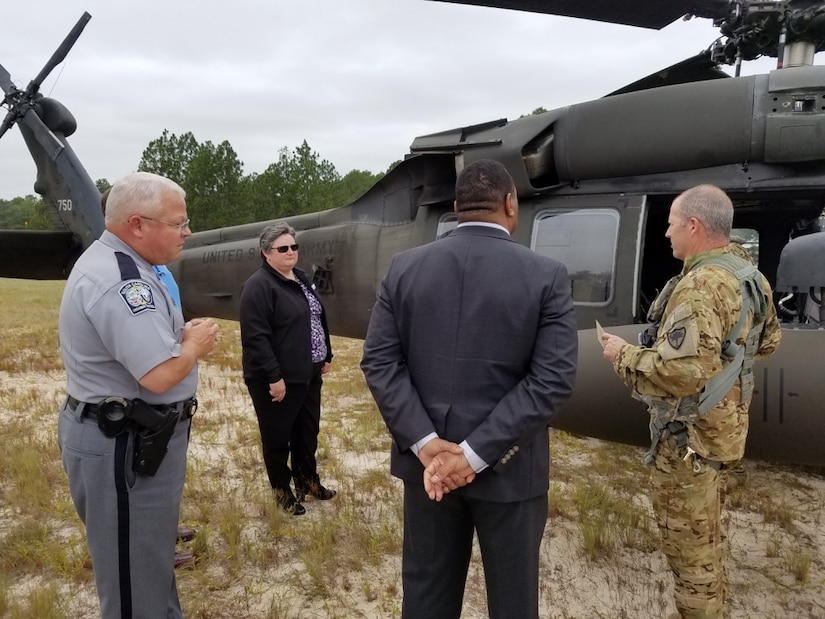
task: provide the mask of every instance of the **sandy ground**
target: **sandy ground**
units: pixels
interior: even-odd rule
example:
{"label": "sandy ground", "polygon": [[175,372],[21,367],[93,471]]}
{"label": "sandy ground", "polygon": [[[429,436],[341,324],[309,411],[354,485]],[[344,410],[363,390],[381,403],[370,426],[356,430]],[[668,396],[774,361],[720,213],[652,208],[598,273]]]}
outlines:
{"label": "sandy ground", "polygon": [[[782,509],[773,511],[787,517],[770,517],[750,504],[729,508],[731,618],[776,617],[825,618],[825,478],[814,472],[748,461],[747,466],[749,495]],[[330,591],[321,596],[308,587],[307,563],[286,539],[270,563],[246,565],[242,560],[219,587],[207,556],[201,559],[195,569],[178,571],[178,581],[186,617],[287,617],[291,618],[338,617],[395,617],[400,606],[400,554],[394,553],[354,574],[330,577]],[[542,549],[541,612],[542,618],[661,618],[673,611],[671,577],[661,554],[655,548],[619,547],[605,557],[589,557],[584,548],[580,523],[570,513],[553,513],[547,523]],[[255,439],[254,413],[236,376],[207,364],[203,369],[199,396],[205,405],[199,415],[210,415],[209,403],[221,401],[223,412],[218,429],[200,430],[208,425],[197,417],[190,450],[190,484],[193,466],[199,475],[222,475],[229,489],[251,478],[256,488],[241,490],[246,493],[259,492],[264,476]],[[92,617],[97,615],[92,577],[65,580],[40,573],[16,573],[5,576],[11,579],[10,598],[22,598],[32,589],[54,581],[66,594],[66,617]],[[387,451],[353,449],[333,442],[329,448],[336,473],[328,475],[333,487],[346,488],[346,481],[376,471],[380,478],[389,477]],[[604,445],[594,440],[554,437],[553,475],[561,495],[574,492],[571,473],[585,465]],[[5,392],[37,386],[39,392],[58,406],[63,395],[63,376],[58,373],[42,375],[17,374],[0,376]],[[477,552],[470,569],[463,618],[474,619],[486,617],[483,574]],[[356,498],[343,493],[331,502],[310,501],[300,526],[308,529],[332,517],[337,509]],[[253,513],[244,525],[244,534],[255,540],[268,533],[261,516]],[[196,507],[187,504],[183,513],[206,536],[211,525],[199,520]],[[9,530],[16,515],[0,503],[0,537]],[[386,500],[392,508],[400,505],[400,484],[391,482]],[[245,457],[233,460],[229,445],[238,442],[238,436],[245,437]],[[338,408],[336,401],[325,400],[325,424],[334,419]],[[605,479],[610,488],[621,484],[623,473],[620,466]],[[642,483],[634,499],[650,513]],[[20,414],[20,410],[1,410],[0,423]],[[794,576],[807,563],[803,580]],[[46,424],[41,424],[41,432],[54,431]]]}

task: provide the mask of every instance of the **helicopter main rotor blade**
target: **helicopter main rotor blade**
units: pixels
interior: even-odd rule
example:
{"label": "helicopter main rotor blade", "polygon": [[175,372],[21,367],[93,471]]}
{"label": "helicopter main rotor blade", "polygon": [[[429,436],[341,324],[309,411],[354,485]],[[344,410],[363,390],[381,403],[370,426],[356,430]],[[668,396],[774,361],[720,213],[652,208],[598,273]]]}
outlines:
{"label": "helicopter main rotor blade", "polygon": [[0,64],[0,89],[7,95],[17,90],[11,80],[9,72]]}
{"label": "helicopter main rotor blade", "polygon": [[731,77],[720,69],[708,50],[698,54],[649,75],[608,94],[604,97],[611,96],[677,84],[690,83],[714,79],[726,79]]}
{"label": "helicopter main rotor blade", "polygon": [[687,14],[703,17],[720,17],[727,14],[728,0],[650,0],[631,2],[619,2],[613,0],[440,0],[439,1],[517,10],[587,19],[612,23],[630,25],[655,29],[660,29]]}
{"label": "helicopter main rotor blade", "polygon": [[61,44],[40,72],[29,84],[27,88],[27,93],[32,94],[37,90],[42,82],[55,67],[62,62],[82,32],[91,17],[88,12],[84,12],[81,17]]}

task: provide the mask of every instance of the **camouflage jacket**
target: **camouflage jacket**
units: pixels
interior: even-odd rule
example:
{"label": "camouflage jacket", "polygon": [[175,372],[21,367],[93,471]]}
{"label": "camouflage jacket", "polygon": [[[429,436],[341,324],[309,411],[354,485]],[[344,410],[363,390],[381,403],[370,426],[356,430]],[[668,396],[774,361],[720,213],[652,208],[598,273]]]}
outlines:
{"label": "camouflage jacket", "polygon": [[[736,277],[724,268],[713,264],[694,268],[700,262],[709,257],[731,252],[730,245],[690,256],[685,260],[681,279],[667,302],[654,346],[650,348],[628,345],[623,347],[613,365],[619,377],[639,394],[670,398],[681,398],[698,393],[709,379],[722,370],[721,350],[723,341],[738,322],[742,304],[740,285]],[[740,403],[740,388],[738,379],[726,396],[702,418],[689,426],[689,444],[700,456],[717,461],[732,461],[743,457],[748,426],[748,410],[750,402]],[[763,358],[773,353],[780,343],[781,333],[774,305],[770,302],[756,358]],[[749,316],[737,337],[737,343],[741,345],[751,326],[753,318]],[[770,286],[763,276],[764,291],[770,296]]]}

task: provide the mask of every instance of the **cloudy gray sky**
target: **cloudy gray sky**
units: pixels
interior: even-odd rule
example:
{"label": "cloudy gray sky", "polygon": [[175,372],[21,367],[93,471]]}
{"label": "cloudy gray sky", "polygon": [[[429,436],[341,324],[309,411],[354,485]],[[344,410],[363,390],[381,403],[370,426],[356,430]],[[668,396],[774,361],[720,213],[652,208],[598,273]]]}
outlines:
{"label": "cloudy gray sky", "polygon": [[[244,173],[262,172],[283,147],[294,148],[304,140],[342,174],[354,169],[379,172],[404,155],[415,136],[505,117],[513,119],[540,106],[551,109],[595,98],[701,51],[718,36],[708,20],[678,21],[659,31],[566,18],[418,0],[236,0],[216,3],[199,0],[36,0],[6,5],[0,31],[0,61],[19,87],[26,87],[86,9],[93,17],[67,59],[45,81],[40,91],[61,100],[75,115],[79,128],[69,141],[92,178],[114,179],[137,168],[143,149],[165,129],[178,134],[191,131],[199,142],[229,140],[244,165]],[[33,193],[34,165],[16,128],[0,139],[0,199]],[[774,61],[767,60],[747,65],[744,73],[765,72]]]}

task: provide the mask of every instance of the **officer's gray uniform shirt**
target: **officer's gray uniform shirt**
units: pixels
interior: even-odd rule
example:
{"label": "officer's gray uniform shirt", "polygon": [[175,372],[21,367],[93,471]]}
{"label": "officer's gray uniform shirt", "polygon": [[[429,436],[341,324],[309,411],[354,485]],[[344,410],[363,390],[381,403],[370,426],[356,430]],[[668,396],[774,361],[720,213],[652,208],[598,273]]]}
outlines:
{"label": "officer's gray uniform shirt", "polygon": [[[68,393],[80,401],[97,403],[109,396],[119,396],[129,399],[140,398],[151,404],[171,404],[194,396],[198,380],[197,365],[179,384],[162,394],[156,394],[141,387],[138,381],[153,368],[173,357],[180,356],[184,321],[181,311],[174,304],[166,288],[159,280],[152,267],[114,234],[104,231],[77,262],[68,279],[60,310],[61,318],[59,332],[61,349],[66,367]],[[115,254],[116,250],[134,258],[140,274],[140,279],[123,280]]]}

